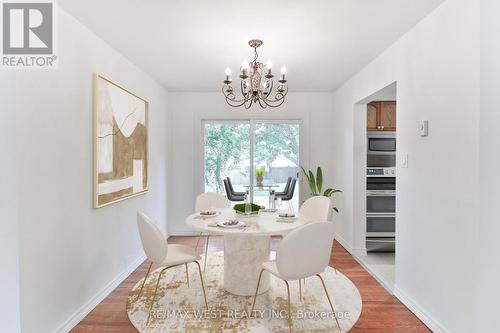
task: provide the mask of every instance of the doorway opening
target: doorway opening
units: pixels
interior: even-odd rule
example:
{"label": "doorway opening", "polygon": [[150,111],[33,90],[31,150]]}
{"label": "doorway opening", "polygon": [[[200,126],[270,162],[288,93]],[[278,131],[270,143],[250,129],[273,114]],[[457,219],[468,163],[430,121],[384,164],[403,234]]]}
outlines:
{"label": "doorway opening", "polygon": [[355,257],[391,294],[394,288],[397,242],[396,186],[397,178],[396,158],[397,150],[397,83],[395,82],[360,101],[356,105],[354,140],[358,148],[355,153],[355,203],[356,216],[354,229],[356,242],[359,250],[355,252]]}

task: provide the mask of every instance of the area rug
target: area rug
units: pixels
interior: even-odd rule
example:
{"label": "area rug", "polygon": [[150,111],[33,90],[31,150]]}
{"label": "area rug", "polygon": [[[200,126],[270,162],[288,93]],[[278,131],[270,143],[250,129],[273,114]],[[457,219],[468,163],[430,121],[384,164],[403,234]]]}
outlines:
{"label": "area rug", "polygon": [[[137,330],[144,333],[177,332],[251,333],[280,332],[339,332],[319,277],[308,277],[302,287],[303,300],[299,300],[299,290],[298,281],[290,282],[292,309],[292,326],[289,327],[287,319],[287,296],[286,287],[283,281],[271,276],[270,289],[257,297],[255,309],[251,314],[253,297],[235,296],[223,290],[223,252],[209,253],[207,267],[204,277],[209,310],[205,309],[198,269],[195,263],[189,265],[189,278],[190,286],[187,285],[185,267],[181,266],[169,269],[163,273],[149,322],[146,326],[149,309],[160,269],[153,271],[146,282],[140,297],[138,297],[142,280],[135,285],[127,300],[127,312],[130,320]],[[329,266],[322,275],[335,308],[342,333],[351,329],[360,316],[362,305],[361,297],[356,287],[346,276]]]}

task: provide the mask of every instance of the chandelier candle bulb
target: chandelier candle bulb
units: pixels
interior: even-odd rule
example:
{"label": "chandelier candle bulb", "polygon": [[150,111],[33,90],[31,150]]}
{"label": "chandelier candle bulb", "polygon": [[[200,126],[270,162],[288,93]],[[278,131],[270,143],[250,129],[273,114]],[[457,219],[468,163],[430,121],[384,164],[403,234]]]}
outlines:
{"label": "chandelier candle bulb", "polygon": [[246,77],[248,74],[249,64],[247,60],[246,59],[242,62],[241,69],[241,76],[242,76]]}
{"label": "chandelier candle bulb", "polygon": [[228,84],[232,82],[231,75],[231,70],[228,66],[228,68],[226,68],[225,72],[226,78],[224,82],[224,83]]}
{"label": "chandelier candle bulb", "polygon": [[269,59],[266,64],[267,73],[267,77],[272,77],[272,63]]}
{"label": "chandelier candle bulb", "polygon": [[283,83],[286,82],[286,76],[287,70],[285,65],[284,64],[281,68],[281,73],[279,82]]}

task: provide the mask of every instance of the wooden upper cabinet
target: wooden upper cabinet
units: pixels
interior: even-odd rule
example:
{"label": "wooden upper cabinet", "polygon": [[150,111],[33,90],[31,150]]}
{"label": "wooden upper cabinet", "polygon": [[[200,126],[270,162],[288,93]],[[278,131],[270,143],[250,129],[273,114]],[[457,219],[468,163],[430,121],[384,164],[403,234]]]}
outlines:
{"label": "wooden upper cabinet", "polygon": [[380,125],[382,126],[382,130],[385,131],[395,131],[396,129],[396,102],[390,101],[388,102],[380,102]]}
{"label": "wooden upper cabinet", "polygon": [[367,131],[396,131],[396,102],[392,101],[382,101],[380,102],[372,102],[367,105]]}
{"label": "wooden upper cabinet", "polygon": [[375,103],[369,103],[367,106],[367,130],[370,131],[375,131],[377,130],[378,122],[378,117],[377,112],[378,114],[378,109]]}

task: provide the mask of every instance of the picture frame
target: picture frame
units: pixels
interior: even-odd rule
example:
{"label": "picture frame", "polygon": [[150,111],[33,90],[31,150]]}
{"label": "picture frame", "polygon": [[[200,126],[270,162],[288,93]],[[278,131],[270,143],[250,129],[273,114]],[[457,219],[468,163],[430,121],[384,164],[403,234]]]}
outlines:
{"label": "picture frame", "polygon": [[149,102],[145,99],[100,74],[94,73],[93,82],[93,169],[94,179],[93,204],[94,208],[99,208],[147,193],[149,188]]}

